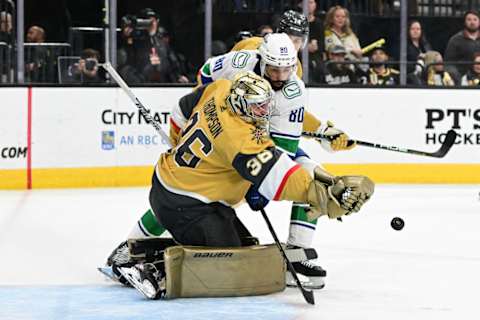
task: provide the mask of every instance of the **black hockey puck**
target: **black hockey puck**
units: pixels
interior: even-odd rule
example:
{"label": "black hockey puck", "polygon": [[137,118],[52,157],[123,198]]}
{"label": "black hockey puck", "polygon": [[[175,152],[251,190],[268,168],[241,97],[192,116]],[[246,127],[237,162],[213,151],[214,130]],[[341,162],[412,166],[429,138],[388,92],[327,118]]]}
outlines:
{"label": "black hockey puck", "polygon": [[402,230],[405,224],[403,220],[404,219],[402,219],[398,217],[394,217],[391,221],[391,227],[394,229],[398,231]]}

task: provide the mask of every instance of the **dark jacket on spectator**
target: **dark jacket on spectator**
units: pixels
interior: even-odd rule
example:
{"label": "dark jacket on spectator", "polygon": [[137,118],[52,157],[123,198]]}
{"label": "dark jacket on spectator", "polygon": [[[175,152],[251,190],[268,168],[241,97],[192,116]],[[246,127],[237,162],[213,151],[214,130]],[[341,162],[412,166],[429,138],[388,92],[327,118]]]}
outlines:
{"label": "dark jacket on spectator", "polygon": [[[445,61],[449,62],[452,61],[472,61],[474,53],[480,51],[480,36],[476,40],[466,37],[466,36],[463,30],[462,30],[450,38],[444,55]],[[469,65],[457,65],[457,67],[450,67],[454,72],[462,74],[466,73],[469,68]]]}
{"label": "dark jacket on spectator", "polygon": [[13,37],[11,33],[7,33],[7,32],[0,31],[0,42],[4,42],[8,45],[11,45],[13,42]]}
{"label": "dark jacket on spectator", "polygon": [[315,20],[311,22],[309,22],[309,31],[310,29],[309,36],[309,41],[313,40],[311,39],[316,39],[318,43],[318,53],[321,54],[325,51],[324,44],[324,33],[323,26],[319,18],[315,16]]}
{"label": "dark jacket on spectator", "polygon": [[409,79],[409,83],[413,84],[417,86],[455,86],[455,81],[447,71],[437,72],[430,70],[429,71],[425,70],[424,72],[413,76]]}
{"label": "dark jacket on spectator", "polygon": [[399,71],[395,69],[386,67],[384,73],[380,74],[376,73],[374,68],[370,68],[364,75],[360,77],[360,82],[364,84],[380,86],[399,85]]}
{"label": "dark jacket on spectator", "polygon": [[347,65],[343,64],[344,65],[339,65],[334,62],[329,62],[331,63],[326,63],[324,72],[322,82],[331,85],[353,84],[357,84],[357,77],[354,71]]}
{"label": "dark jacket on spectator", "polygon": [[[158,34],[151,36],[147,35],[141,39],[134,42],[137,67],[137,70],[143,75],[145,82],[157,82],[164,83],[169,82],[169,73],[170,67],[168,57],[168,49]],[[152,65],[150,59],[150,54],[152,54],[155,53],[160,58],[160,64],[156,65]]]}
{"label": "dark jacket on spectator", "polygon": [[[407,49],[407,61],[410,62],[415,62],[418,60],[418,56],[423,53],[425,53],[428,51],[432,50],[430,43],[427,41],[422,39],[419,43],[419,47],[416,47],[411,40],[408,40]],[[407,72],[410,73],[414,71],[415,69],[415,64],[408,64],[407,67]]]}
{"label": "dark jacket on spectator", "polygon": [[480,86],[480,75],[475,73],[471,71],[473,70],[468,70],[466,74],[461,78],[461,85],[464,86]]}

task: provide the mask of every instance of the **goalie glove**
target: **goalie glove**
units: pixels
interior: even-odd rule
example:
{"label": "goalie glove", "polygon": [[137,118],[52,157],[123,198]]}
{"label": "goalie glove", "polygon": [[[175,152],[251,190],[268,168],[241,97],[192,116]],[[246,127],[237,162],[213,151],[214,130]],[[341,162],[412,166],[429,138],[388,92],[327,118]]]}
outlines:
{"label": "goalie glove", "polygon": [[351,214],[353,212],[358,212],[361,208],[371,197],[374,191],[374,182],[366,176],[341,176],[336,179],[335,184],[327,189],[331,200],[328,204],[328,216],[332,219]]}
{"label": "goalie glove", "polygon": [[307,212],[308,218],[312,220],[327,214],[329,218],[333,219],[359,211],[365,202],[367,202],[374,192],[374,183],[368,177],[362,176],[342,176],[334,177],[317,166],[314,171],[314,179],[311,183],[307,192],[307,200],[311,207]]}
{"label": "goalie glove", "polygon": [[326,136],[326,139],[324,138],[317,139],[323,148],[329,152],[344,150],[350,150],[356,146],[355,142],[349,141],[349,137],[343,131],[339,129],[334,127],[334,125],[331,121],[327,121],[326,124],[322,124],[318,129],[316,133]]}

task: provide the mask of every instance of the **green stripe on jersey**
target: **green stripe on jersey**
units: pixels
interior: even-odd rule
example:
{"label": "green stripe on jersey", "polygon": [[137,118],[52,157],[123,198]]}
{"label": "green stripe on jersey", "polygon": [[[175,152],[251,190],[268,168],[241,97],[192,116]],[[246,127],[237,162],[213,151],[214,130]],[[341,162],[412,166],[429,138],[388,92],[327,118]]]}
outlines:
{"label": "green stripe on jersey", "polygon": [[299,139],[284,138],[277,136],[272,137],[273,142],[274,140],[275,145],[279,147],[281,149],[292,155],[295,155],[297,151],[299,143]]}
{"label": "green stripe on jersey", "polygon": [[305,210],[304,207],[297,206],[294,204],[293,203],[291,214],[291,220],[294,220],[309,223],[307,224],[316,225],[318,220],[319,219],[315,219],[311,221],[308,218]]}
{"label": "green stripe on jersey", "polygon": [[157,220],[152,210],[150,208],[141,218],[141,223],[145,230],[146,231],[152,236],[161,236],[166,230]]}

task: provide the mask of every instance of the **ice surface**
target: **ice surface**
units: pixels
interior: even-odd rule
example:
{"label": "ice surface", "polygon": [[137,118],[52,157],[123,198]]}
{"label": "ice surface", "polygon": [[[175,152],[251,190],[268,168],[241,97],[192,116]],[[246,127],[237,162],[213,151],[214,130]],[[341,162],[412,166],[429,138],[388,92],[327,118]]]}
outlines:
{"label": "ice surface", "polygon": [[[343,223],[323,218],[319,222],[314,244],[319,254],[318,262],[328,271],[326,288],[316,292],[316,306],[307,306],[298,290],[291,288],[282,293],[259,297],[208,299],[181,299],[169,301],[147,301],[134,290],[114,285],[106,281],[96,269],[111,251],[128,233],[133,224],[146,208],[148,188],[11,191],[0,191],[0,319],[256,319],[474,319],[479,319],[478,298],[480,259],[480,186],[426,185],[382,185],[377,187],[374,197],[360,213],[345,218]],[[288,232],[289,203],[271,203],[266,210],[280,238],[285,240]],[[264,242],[273,242],[259,213],[250,212],[246,206],[238,208],[239,215],[252,232]],[[390,221],[395,215],[405,219],[405,229],[396,232],[390,226]]]}

